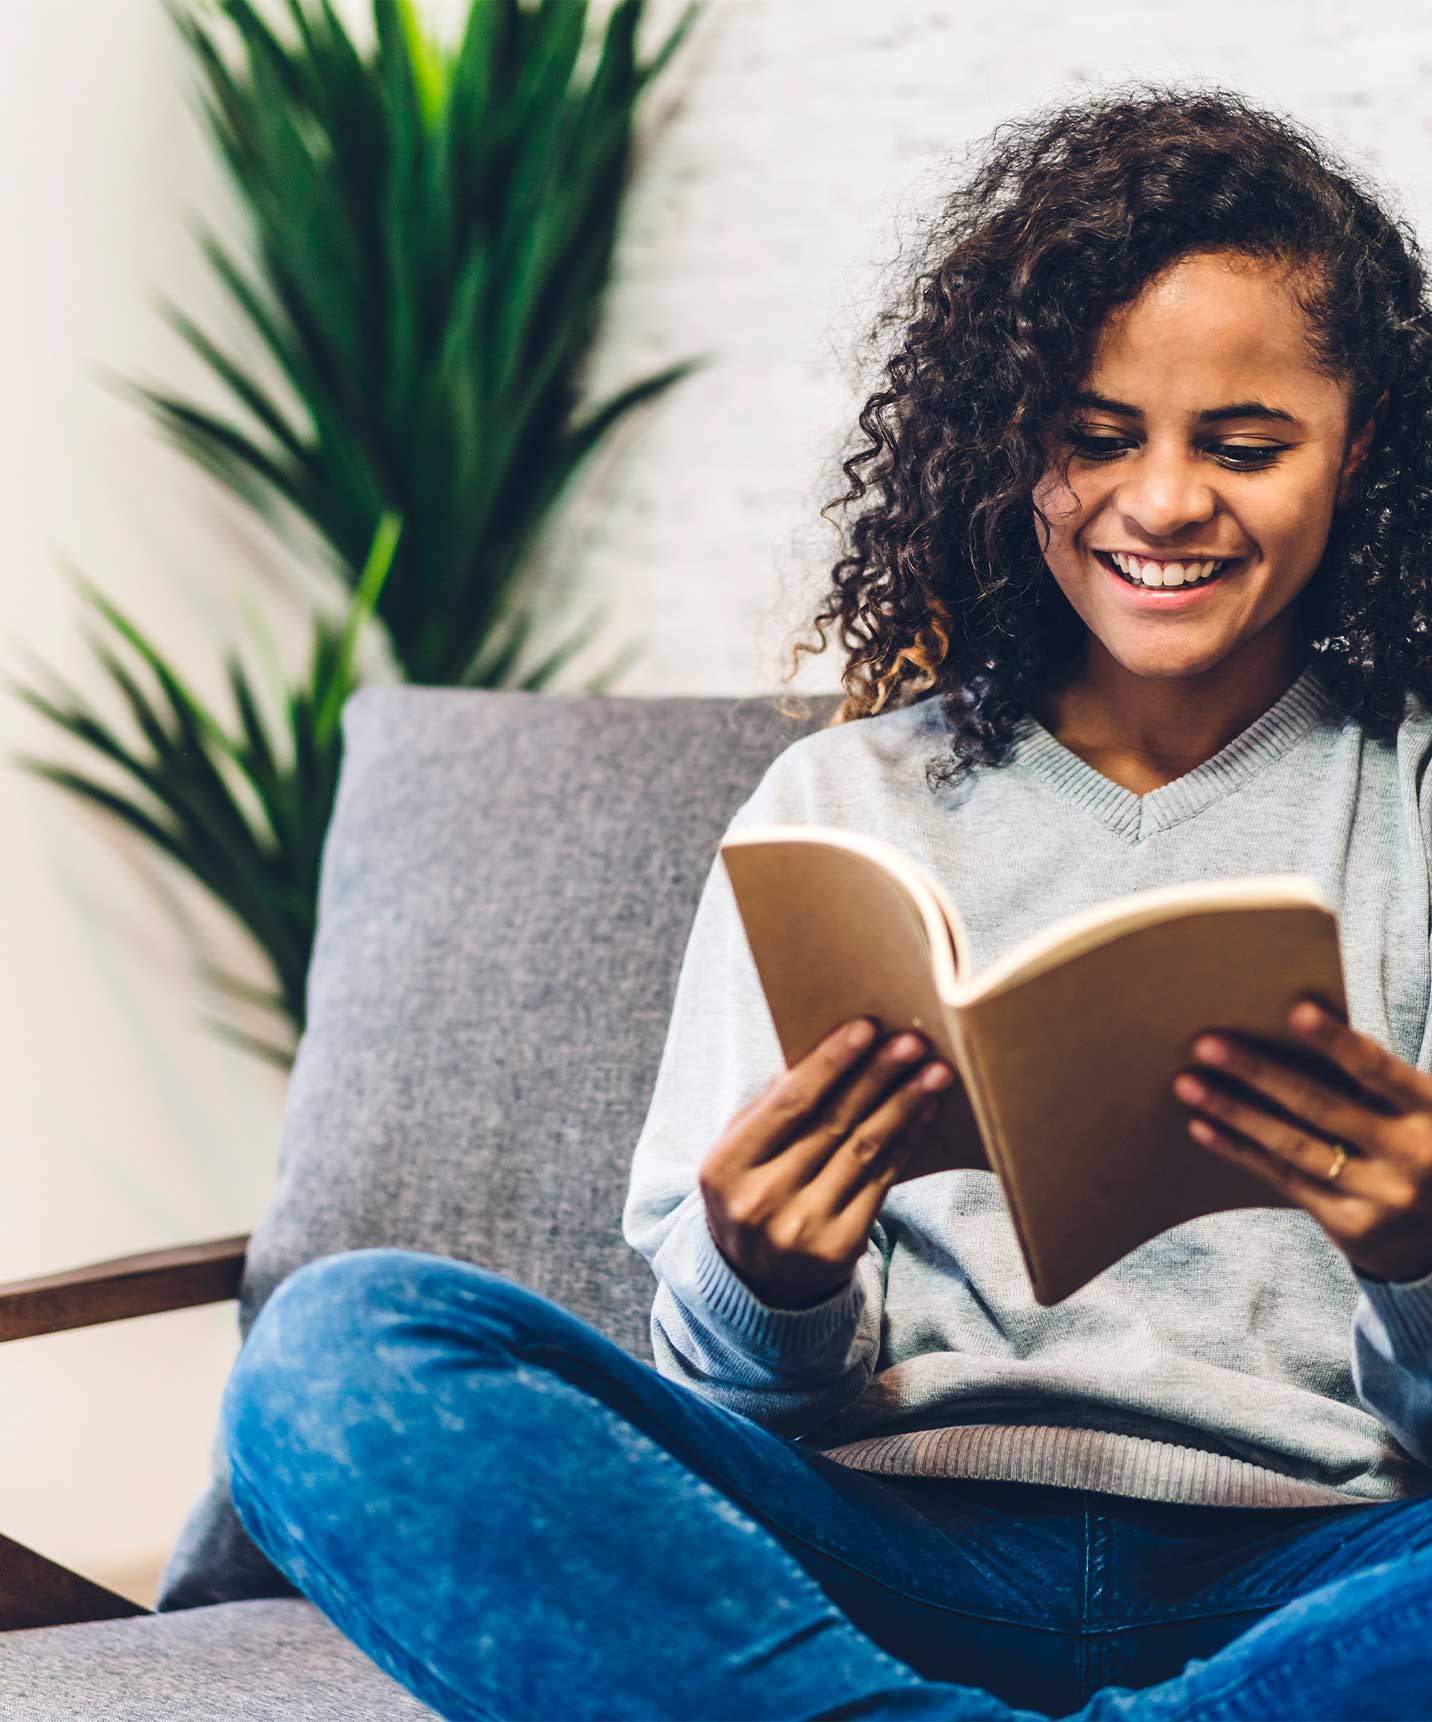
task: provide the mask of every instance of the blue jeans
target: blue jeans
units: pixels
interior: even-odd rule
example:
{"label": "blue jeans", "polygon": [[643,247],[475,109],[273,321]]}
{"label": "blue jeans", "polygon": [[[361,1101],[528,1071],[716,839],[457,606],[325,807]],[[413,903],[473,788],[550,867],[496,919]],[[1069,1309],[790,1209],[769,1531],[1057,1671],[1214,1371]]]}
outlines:
{"label": "blue jeans", "polygon": [[492,1272],[442,1256],[386,1247],[332,1255],[307,1264],[280,1283],[251,1328],[224,1394],[222,1416],[236,1509],[248,1532],[279,1570],[376,1663],[443,1718],[696,1718],[719,1722],[764,1718],[1079,1718],[1078,1722],[1432,1717],[1432,1497],[1331,1509],[1240,1509],[1154,1502],[1065,1487],[959,1479],[879,1478],[844,1467],[672,1383],[552,1301]]}

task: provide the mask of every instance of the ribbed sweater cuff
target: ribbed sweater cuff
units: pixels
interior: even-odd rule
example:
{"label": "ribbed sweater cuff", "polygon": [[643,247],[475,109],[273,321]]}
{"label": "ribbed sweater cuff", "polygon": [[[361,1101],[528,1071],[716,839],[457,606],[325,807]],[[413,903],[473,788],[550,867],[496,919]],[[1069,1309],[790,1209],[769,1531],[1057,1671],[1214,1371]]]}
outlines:
{"label": "ribbed sweater cuff", "polygon": [[1420,1357],[1432,1361],[1432,1271],[1419,1279],[1408,1281],[1382,1281],[1365,1275],[1354,1268],[1355,1278],[1384,1325],[1398,1355],[1405,1360]]}
{"label": "ribbed sweater cuff", "polygon": [[773,1307],[760,1300],[722,1256],[711,1233],[704,1203],[692,1223],[696,1238],[694,1279],[702,1299],[702,1314],[711,1326],[747,1351],[756,1349],[790,1363],[822,1351],[837,1332],[855,1331],[861,1307],[861,1289],[856,1276],[817,1305],[793,1310]]}

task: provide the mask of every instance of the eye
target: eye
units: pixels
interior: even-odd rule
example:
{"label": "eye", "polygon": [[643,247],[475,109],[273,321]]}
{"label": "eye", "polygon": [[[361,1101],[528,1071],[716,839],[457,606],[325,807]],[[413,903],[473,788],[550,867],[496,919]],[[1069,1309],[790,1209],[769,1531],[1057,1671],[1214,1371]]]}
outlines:
{"label": "eye", "polygon": [[[1232,470],[1255,471],[1271,466],[1285,450],[1288,445],[1219,443],[1208,445],[1208,451]],[[1072,430],[1067,439],[1082,457],[1090,460],[1105,461],[1117,458],[1120,451],[1133,445],[1125,439],[1092,436]]]}
{"label": "eye", "polygon": [[1093,437],[1072,431],[1067,438],[1076,450],[1086,458],[1094,460],[1107,460],[1113,458],[1116,452],[1122,448],[1129,445],[1117,439]]}
{"label": "eye", "polygon": [[1287,445],[1257,444],[1222,444],[1216,446],[1221,452],[1218,458],[1230,460],[1236,468],[1253,470],[1272,465]]}

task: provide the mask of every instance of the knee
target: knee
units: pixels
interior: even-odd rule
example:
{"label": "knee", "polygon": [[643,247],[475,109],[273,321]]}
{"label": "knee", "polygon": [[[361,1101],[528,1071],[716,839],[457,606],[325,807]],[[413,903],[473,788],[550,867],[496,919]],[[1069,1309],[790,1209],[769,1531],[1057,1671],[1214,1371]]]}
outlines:
{"label": "knee", "polygon": [[319,1351],[327,1358],[360,1348],[380,1311],[414,1301],[413,1279],[425,1263],[436,1259],[403,1249],[364,1248],[313,1258],[284,1277],[272,1291],[253,1321],[235,1367],[248,1373],[285,1368],[303,1371],[311,1352]]}
{"label": "knee", "polygon": [[434,1347],[459,1346],[466,1357],[510,1358],[562,1311],[539,1296],[492,1271],[444,1256],[393,1247],[372,1247],[326,1255],[302,1264],[279,1283],[254,1319],[225,1387],[220,1416],[227,1448],[242,1459],[246,1445],[270,1447],[279,1428],[295,1433],[327,1414],[342,1400],[381,1401]]}
{"label": "knee", "polygon": [[231,1456],[272,1436],[281,1427],[294,1428],[319,1398],[319,1383],[341,1380],[349,1387],[359,1386],[374,1357],[373,1330],[384,1309],[396,1307],[406,1294],[417,1265],[435,1259],[402,1249],[367,1248],[320,1256],[303,1264],[280,1281],[253,1320],[225,1386],[221,1407],[222,1435]]}
{"label": "knee", "polygon": [[246,1353],[259,1331],[282,1327],[291,1342],[297,1335],[320,1335],[326,1350],[337,1344],[352,1343],[377,1313],[386,1308],[412,1305],[417,1294],[419,1277],[435,1266],[461,1266],[442,1258],[400,1248],[368,1247],[329,1254],[309,1260],[285,1276],[273,1290],[256,1317],[244,1346]]}
{"label": "knee", "polygon": [[[273,1335],[281,1331],[287,1344],[282,1349],[295,1358],[305,1347],[319,1347],[326,1359],[349,1352],[358,1359],[396,1358],[437,1345],[459,1344],[465,1355],[514,1358],[576,1325],[575,1318],[552,1301],[500,1273],[462,1259],[404,1248],[371,1247],[320,1257],[295,1270],[279,1284],[256,1319],[244,1349],[258,1359],[274,1351]],[[265,1345],[254,1345],[261,1327],[266,1328]]]}

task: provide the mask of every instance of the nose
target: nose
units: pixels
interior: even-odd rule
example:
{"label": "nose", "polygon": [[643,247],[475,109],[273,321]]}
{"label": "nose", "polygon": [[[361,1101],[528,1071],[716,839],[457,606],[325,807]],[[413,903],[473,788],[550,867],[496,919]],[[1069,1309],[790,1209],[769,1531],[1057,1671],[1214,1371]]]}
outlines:
{"label": "nose", "polygon": [[1216,495],[1196,454],[1169,448],[1159,453],[1149,444],[1140,459],[1127,465],[1113,500],[1129,530],[1147,542],[1174,538],[1189,527],[1207,522],[1216,510]]}

